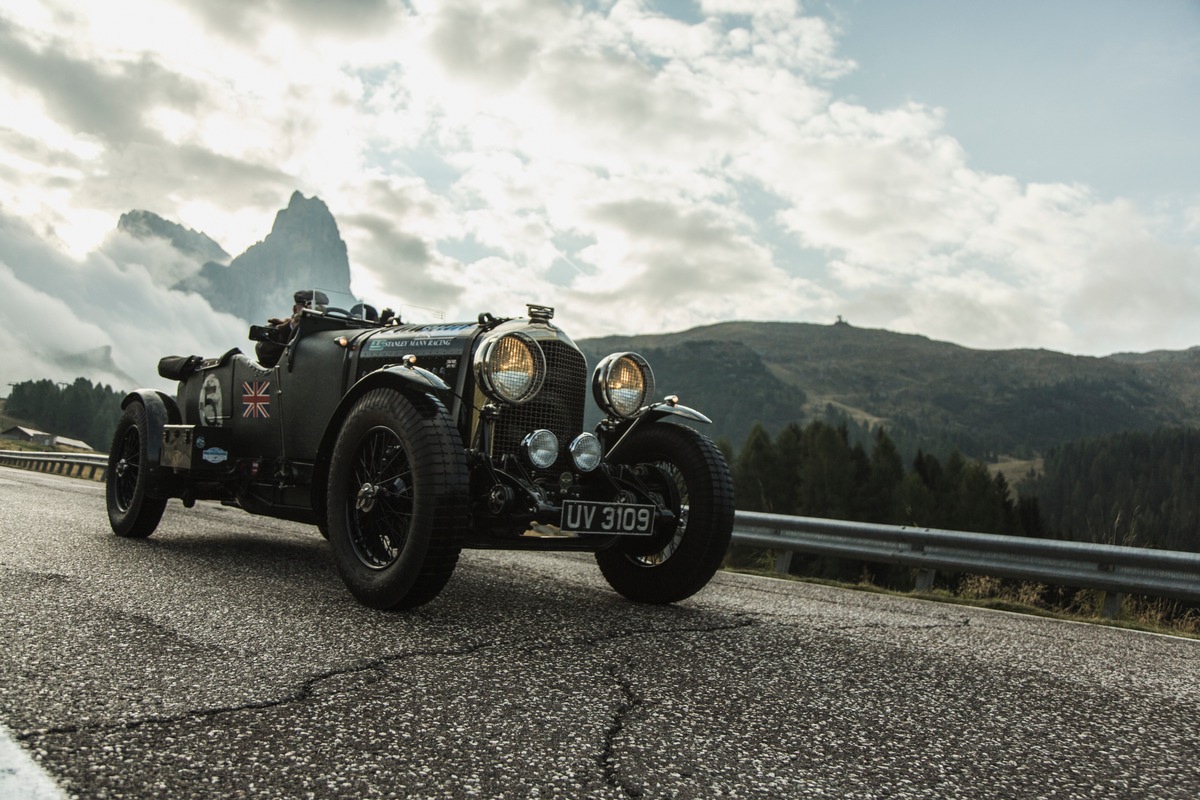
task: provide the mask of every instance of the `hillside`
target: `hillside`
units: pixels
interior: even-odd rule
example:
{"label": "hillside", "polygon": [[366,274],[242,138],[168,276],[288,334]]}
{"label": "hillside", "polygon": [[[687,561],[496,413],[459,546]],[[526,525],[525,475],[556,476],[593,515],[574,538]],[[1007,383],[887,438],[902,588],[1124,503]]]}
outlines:
{"label": "hillside", "polygon": [[713,436],[726,436],[739,447],[754,421],[761,421],[773,434],[790,422],[826,415],[830,409],[860,423],[885,425],[898,440],[937,451],[955,447],[978,458],[1029,457],[1066,441],[1130,430],[1147,430],[1176,425],[1200,426],[1200,349],[1092,358],[1039,350],[975,350],[918,336],[835,324],[728,322],[672,334],[594,339],[579,342],[591,361],[613,350],[633,349],[645,355],[654,367],[660,394],[673,392],[714,419]]}

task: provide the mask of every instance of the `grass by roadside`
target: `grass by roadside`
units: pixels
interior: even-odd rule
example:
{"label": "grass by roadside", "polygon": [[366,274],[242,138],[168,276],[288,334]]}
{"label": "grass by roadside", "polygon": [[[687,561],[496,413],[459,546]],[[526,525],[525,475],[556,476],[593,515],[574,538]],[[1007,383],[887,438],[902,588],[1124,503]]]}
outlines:
{"label": "grass by roadside", "polygon": [[48,445],[16,439],[0,438],[0,450],[28,452],[79,452],[77,448],[72,448],[61,445]]}
{"label": "grass by roadside", "polygon": [[937,588],[927,591],[888,589],[863,578],[855,582],[849,582],[793,575],[779,575],[771,569],[741,566],[727,568],[731,571],[810,583],[846,589],[1012,612],[1037,616],[1196,639],[1200,639],[1200,610],[1187,604],[1168,599],[1133,595],[1123,596],[1120,617],[1112,619],[1103,616],[1104,592],[1093,590],[1070,590],[1033,583],[1007,580],[988,576],[964,575],[951,588]]}
{"label": "grass by roadside", "polygon": [[43,452],[50,453],[55,452],[68,453],[88,453],[97,452],[61,444],[49,445],[16,439],[0,438],[0,450],[28,452]]}

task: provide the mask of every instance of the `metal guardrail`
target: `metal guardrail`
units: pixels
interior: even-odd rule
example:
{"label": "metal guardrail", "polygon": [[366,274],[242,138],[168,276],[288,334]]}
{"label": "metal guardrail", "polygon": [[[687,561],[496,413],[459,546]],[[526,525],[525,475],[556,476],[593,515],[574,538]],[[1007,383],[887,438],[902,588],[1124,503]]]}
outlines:
{"label": "metal guardrail", "polygon": [[[936,572],[962,572],[1106,591],[1105,615],[1116,616],[1123,592],[1200,602],[1200,554],[1132,547],[877,524],[739,511],[735,517],[733,544],[777,551],[776,572],[787,573],[793,553],[798,552],[914,567],[918,569],[918,588],[929,588]],[[103,481],[109,460],[106,454],[12,451],[0,450],[0,464],[45,472]]]}
{"label": "metal guardrail", "polygon": [[906,527],[738,511],[735,518],[734,544],[765,548],[780,552],[775,571],[786,574],[792,553],[799,552],[915,567],[921,571],[917,588],[929,588],[935,572],[959,572],[1010,578],[1106,591],[1105,615],[1116,616],[1122,592],[1200,602],[1200,554],[1131,547],[910,527]]}
{"label": "metal guardrail", "polygon": [[94,453],[38,452],[26,451],[0,450],[0,465],[15,467],[30,470],[100,481],[104,480],[107,468],[108,454]]}

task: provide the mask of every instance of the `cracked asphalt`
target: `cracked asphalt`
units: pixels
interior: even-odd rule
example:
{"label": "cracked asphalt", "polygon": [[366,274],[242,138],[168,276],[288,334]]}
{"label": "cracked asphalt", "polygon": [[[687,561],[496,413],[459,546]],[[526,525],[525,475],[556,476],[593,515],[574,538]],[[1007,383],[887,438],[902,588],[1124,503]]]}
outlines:
{"label": "cracked asphalt", "polygon": [[466,551],[446,592],[416,613],[390,614],[362,608],[346,593],[316,530],[203,503],[188,512],[174,502],[154,538],[121,540],[108,530],[101,484],[0,468],[0,721],[69,796],[83,798],[783,798],[1194,798],[1200,795],[1200,642],[729,574],[687,602],[666,608],[631,605],[610,591],[589,556]]}

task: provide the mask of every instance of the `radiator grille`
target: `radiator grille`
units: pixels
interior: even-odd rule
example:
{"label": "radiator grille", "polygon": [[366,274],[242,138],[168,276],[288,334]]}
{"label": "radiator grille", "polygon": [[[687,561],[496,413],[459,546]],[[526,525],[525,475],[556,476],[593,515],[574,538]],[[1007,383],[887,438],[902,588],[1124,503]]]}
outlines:
{"label": "radiator grille", "polygon": [[588,374],[586,362],[582,354],[570,345],[555,341],[541,341],[541,346],[547,359],[547,378],[541,391],[535,399],[522,405],[503,407],[496,425],[493,441],[493,455],[515,454],[524,436],[534,429],[543,428],[551,430],[559,439],[560,455],[552,470],[562,470],[570,467],[570,456],[566,448],[576,436],[583,431],[585,398],[588,388]]}

